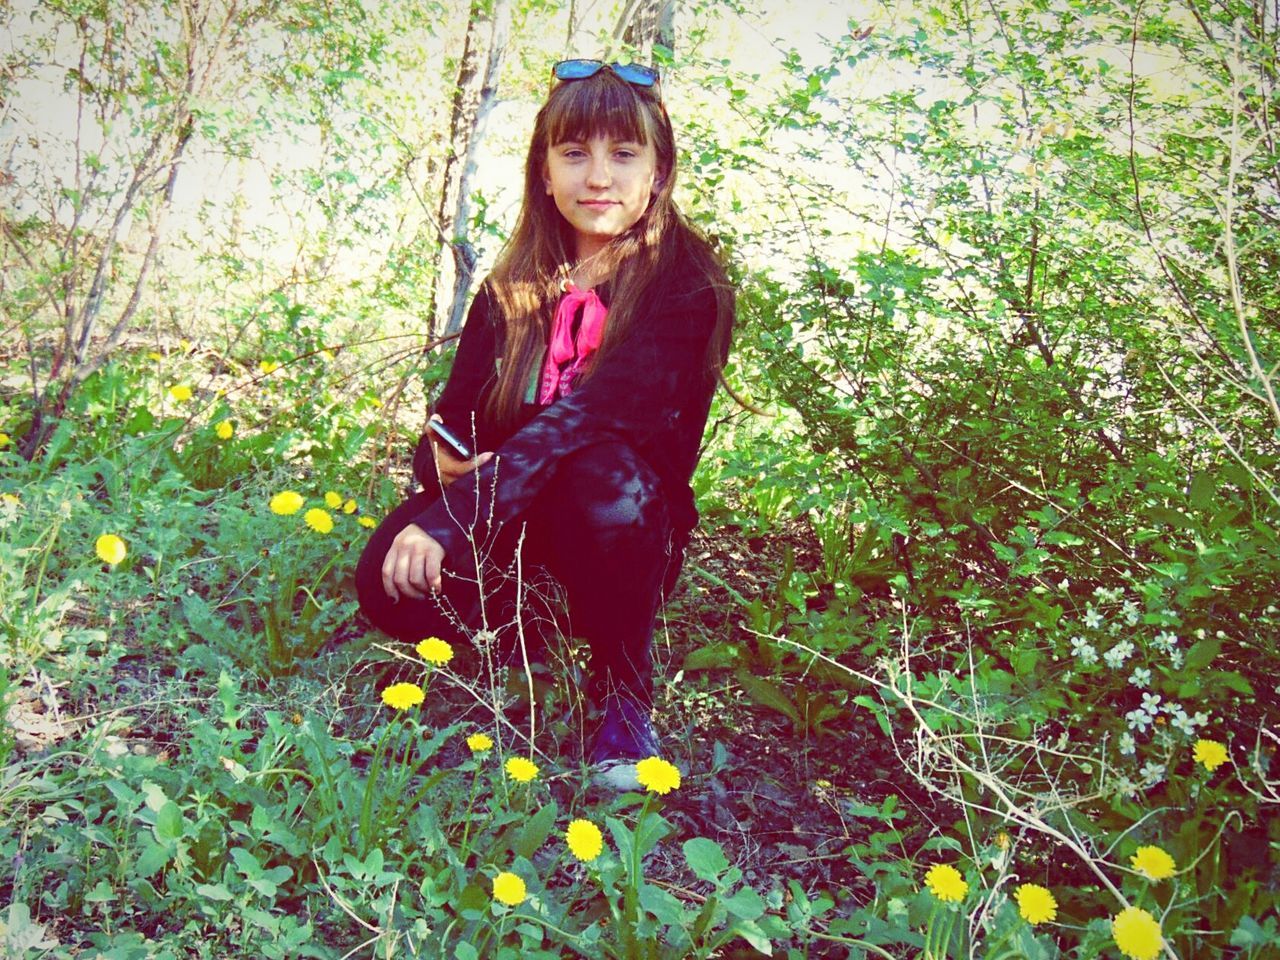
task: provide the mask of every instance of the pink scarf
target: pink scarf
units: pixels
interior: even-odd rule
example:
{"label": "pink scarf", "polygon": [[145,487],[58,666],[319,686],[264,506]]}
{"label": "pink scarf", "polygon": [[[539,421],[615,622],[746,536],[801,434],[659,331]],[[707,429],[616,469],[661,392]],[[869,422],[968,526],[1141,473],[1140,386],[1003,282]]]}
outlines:
{"label": "pink scarf", "polygon": [[[572,393],[572,382],[601,342],[607,310],[593,290],[581,291],[569,282],[554,314],[540,385],[538,403],[546,405]],[[573,330],[580,310],[581,320]]]}

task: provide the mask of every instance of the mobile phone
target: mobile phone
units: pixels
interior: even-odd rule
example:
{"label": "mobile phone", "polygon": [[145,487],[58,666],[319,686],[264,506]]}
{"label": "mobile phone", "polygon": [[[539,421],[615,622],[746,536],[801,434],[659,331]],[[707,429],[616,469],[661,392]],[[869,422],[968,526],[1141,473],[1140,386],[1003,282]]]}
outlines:
{"label": "mobile phone", "polygon": [[465,442],[461,439],[441,421],[432,419],[427,422],[427,427],[463,460],[471,460],[474,455]]}

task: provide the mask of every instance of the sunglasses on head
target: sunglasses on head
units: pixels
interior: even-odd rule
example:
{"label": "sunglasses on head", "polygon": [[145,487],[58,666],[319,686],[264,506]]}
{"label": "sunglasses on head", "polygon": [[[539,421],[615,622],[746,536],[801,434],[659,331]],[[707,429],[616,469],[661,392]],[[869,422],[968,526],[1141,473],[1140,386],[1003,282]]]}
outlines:
{"label": "sunglasses on head", "polygon": [[557,62],[553,67],[553,76],[560,81],[572,81],[592,77],[602,69],[608,69],[624,80],[634,85],[645,87],[652,87],[659,81],[659,74],[656,69],[638,64],[605,63],[604,61],[592,59],[570,59]]}

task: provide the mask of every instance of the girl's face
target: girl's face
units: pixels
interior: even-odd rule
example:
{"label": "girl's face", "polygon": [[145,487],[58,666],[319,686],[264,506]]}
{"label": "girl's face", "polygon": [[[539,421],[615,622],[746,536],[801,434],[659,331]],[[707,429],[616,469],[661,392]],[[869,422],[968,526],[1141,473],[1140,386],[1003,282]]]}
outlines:
{"label": "girl's face", "polygon": [[553,197],[558,210],[575,231],[577,245],[576,254],[579,262],[599,251],[611,239],[624,233],[640,219],[661,182],[657,174],[654,145],[599,135],[585,141],[565,141],[549,148],[543,172],[546,192]]}

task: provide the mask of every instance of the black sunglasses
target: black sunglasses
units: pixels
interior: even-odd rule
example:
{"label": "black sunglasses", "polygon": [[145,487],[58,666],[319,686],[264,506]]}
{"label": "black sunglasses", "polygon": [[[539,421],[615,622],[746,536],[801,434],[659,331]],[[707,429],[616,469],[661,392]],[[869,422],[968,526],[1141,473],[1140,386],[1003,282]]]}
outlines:
{"label": "black sunglasses", "polygon": [[659,74],[656,69],[638,64],[605,63],[604,61],[592,59],[570,59],[557,62],[553,67],[553,75],[557,80],[566,81],[586,79],[607,68],[624,80],[634,85],[645,87],[652,87],[659,81]]}

